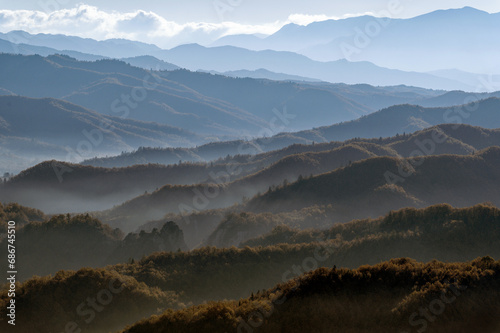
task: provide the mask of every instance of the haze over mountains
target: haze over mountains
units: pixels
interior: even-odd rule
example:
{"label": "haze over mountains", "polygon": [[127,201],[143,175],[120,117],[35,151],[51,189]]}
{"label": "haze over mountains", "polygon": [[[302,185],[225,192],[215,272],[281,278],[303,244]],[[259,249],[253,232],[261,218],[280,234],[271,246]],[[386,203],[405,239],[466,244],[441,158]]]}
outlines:
{"label": "haze over mountains", "polygon": [[[44,57],[2,54],[0,58],[0,93],[6,95],[19,95],[37,98],[57,98],[85,107],[75,114],[76,107],[61,101],[32,100],[23,102],[19,99],[0,97],[6,108],[13,101],[18,101],[24,117],[32,118],[34,110],[44,120],[37,124],[37,128],[22,127],[28,124],[12,118],[13,113],[3,114],[3,125],[10,128],[2,134],[5,143],[1,150],[15,162],[6,171],[15,172],[35,164],[49,154],[43,153],[50,151],[55,154],[44,159],[62,159],[75,162],[98,155],[111,154],[134,150],[141,146],[166,147],[191,146],[224,139],[261,136],[272,136],[284,131],[307,129],[352,120],[384,107],[402,103],[416,103],[428,106],[454,105],[500,95],[496,93],[474,93],[435,91],[409,87],[373,87],[365,85],[348,86],[344,84],[284,82],[244,78],[233,78],[183,70],[159,71],[150,72],[115,60],[84,62],[60,55]],[[51,126],[68,125],[70,121],[80,122],[79,129],[67,131],[64,146],[55,139],[49,139]],[[39,145],[36,152],[28,157],[19,150],[24,141],[31,140]],[[130,139],[124,137],[123,129],[110,133],[106,125],[102,133],[97,133],[103,121],[112,128],[123,126],[109,122],[127,124]],[[307,142],[300,138],[286,139],[269,146],[265,150],[280,148],[292,143]],[[203,158],[212,159],[236,152],[223,150]],[[379,134],[383,136],[391,136],[397,132],[410,131],[425,127],[420,126]],[[347,137],[315,138],[306,134],[305,140],[343,140]],[[69,159],[63,157],[77,150],[82,139],[86,147]],[[88,119],[83,122],[81,117],[71,120],[77,114],[93,117],[93,124],[87,125]],[[131,63],[152,61],[147,57],[124,60]],[[73,112],[52,111],[46,108],[49,104],[51,108],[70,108]],[[198,160],[180,155],[168,163],[180,160]],[[105,143],[94,144],[104,132]],[[491,122],[470,124],[490,126]],[[95,140],[87,137],[94,132]],[[138,128],[148,128],[149,134]],[[152,121],[163,125],[147,124]],[[114,139],[108,140],[107,132]]]}
{"label": "haze over mountains", "polygon": [[[290,123],[292,129],[311,127],[313,120],[318,125],[324,121],[330,123],[352,119],[370,111],[369,107],[357,103],[324,89],[289,83],[230,78],[186,71],[158,72],[151,73],[118,61],[106,60],[95,62],[80,62],[64,56],[51,56],[47,58],[36,56],[22,56],[2,55],[2,76],[0,84],[3,88],[13,93],[36,98],[45,97],[60,98],[103,113],[146,121],[153,121],[190,129],[209,136],[239,135],[244,134],[254,136],[274,117],[273,108],[280,109],[284,106],[297,117],[294,125]],[[307,117],[297,111],[306,105],[311,105],[311,112],[316,112],[323,119]],[[266,98],[255,99],[255,95],[265,95]],[[70,83],[66,82],[67,76],[72,78]],[[216,83],[220,88],[213,88]],[[34,74],[39,76],[32,80]],[[292,99],[293,103],[285,104]],[[50,86],[44,83],[50,81]]]}
{"label": "haze over mountains", "polygon": [[120,150],[125,151],[135,149],[140,146],[163,146],[167,145],[180,146],[188,146],[204,141],[203,138],[186,130],[163,124],[133,120],[120,117],[103,115],[62,100],[50,99],[33,99],[15,96],[0,96],[1,122],[0,126],[1,130],[0,137],[2,155],[10,157],[0,162],[0,167],[8,172],[12,172],[43,161],[49,158],[68,161],[78,162],[91,156],[113,154]]}
{"label": "haze over mountains", "polygon": [[[396,105],[370,114],[361,118],[351,121],[297,132],[281,133],[267,139],[255,139],[249,142],[235,141],[216,143],[201,146],[189,149],[144,149],[111,157],[90,159],[82,163],[95,166],[116,167],[130,166],[134,164],[155,163],[169,164],[176,163],[178,158],[184,161],[198,162],[236,154],[252,154],[280,149],[293,144],[306,144],[335,141],[340,141],[358,138],[382,138],[418,131],[436,125],[448,123],[473,125],[488,128],[500,128],[499,98],[492,97],[488,99],[468,104],[450,107],[428,108],[412,105]],[[458,93],[449,98],[430,99],[425,102],[440,104],[446,101],[455,103],[451,101],[467,100],[473,96],[463,93]]]}
{"label": "haze over mountains", "polygon": [[[393,2],[387,12],[302,25],[287,24],[271,35],[228,35],[214,41],[221,29],[243,28],[242,22],[177,24],[142,9],[124,15],[120,10],[131,4],[117,3],[113,14],[87,4],[48,13],[0,9],[0,19],[7,18],[17,30],[46,31],[35,27],[63,16],[92,27],[99,20],[113,38],[124,23],[132,32],[124,36],[146,41],[171,35],[170,46],[181,36],[193,34],[193,41],[167,49],[139,41],[120,39],[97,40],[59,34],[66,29],[51,28],[54,33],[0,32],[0,247],[8,251],[7,260],[0,260],[0,331],[8,333],[49,332],[272,332],[499,332],[500,242],[500,69],[497,57],[500,52],[500,16],[471,8],[440,10],[409,19],[398,18]],[[172,4],[155,2],[155,6],[167,8]],[[294,0],[282,5],[296,9]],[[203,45],[194,43],[199,39],[211,41]],[[20,16],[24,25],[15,25]]]}
{"label": "haze over mountains", "polygon": [[[113,39],[102,41],[69,36],[44,34],[32,35],[21,30],[0,34],[2,52],[47,55],[57,53],[67,54],[82,60],[95,60],[99,57],[126,58],[148,55],[190,70],[212,70],[221,72],[264,69],[269,71],[333,82],[391,85],[403,84],[438,89],[452,89],[488,91],[500,89],[500,69],[494,55],[498,53],[498,14],[491,14],[469,7],[460,9],[442,10],[409,19],[389,19],[390,13],[382,13],[383,18],[367,16],[317,22],[304,26],[289,24],[270,36],[263,38],[251,35],[230,35],[217,40],[208,47],[199,45],[180,45],[169,50],[163,50],[154,45],[133,41]],[[153,64],[165,69],[170,67],[158,61],[136,62],[136,64],[148,68]],[[442,30],[444,22],[447,28]]]}
{"label": "haze over mountains", "polygon": [[131,57],[142,56],[148,54],[152,55],[161,50],[160,48],[154,45],[135,41],[131,41],[123,39],[111,39],[103,41],[99,41],[88,38],[82,38],[74,36],[43,34],[32,35],[24,31],[13,31],[6,33],[0,33],[0,38],[15,44],[22,44],[50,48],[56,50],[70,50],[82,53],[102,56],[112,58]]}
{"label": "haze over mountains", "polygon": [[[369,159],[354,177],[341,176],[347,171],[332,173],[359,183],[362,188],[355,195],[365,195],[372,184],[358,179],[375,180],[378,185],[373,188],[375,197],[381,197],[384,192],[393,199],[386,198],[387,204],[365,204],[366,210],[355,210],[363,216],[373,209],[369,216],[377,216],[378,212],[413,205],[420,207],[428,199],[423,193],[407,195],[404,190],[399,188],[391,195],[391,187],[384,188],[384,184],[391,185],[390,179],[394,180],[406,189],[406,177],[401,177],[399,169],[402,158],[414,156],[415,152],[421,155],[453,154],[466,156],[500,144],[499,131],[465,125],[458,126],[450,124],[433,127],[416,133],[386,138],[366,139],[356,139],[345,142],[333,142],[304,145],[293,145],[283,149],[254,155],[228,157],[211,163],[201,164],[182,164],[167,166],[153,164],[117,169],[97,168],[53,161],[40,164],[23,172],[0,187],[0,200],[11,200],[49,212],[57,212],[65,209],[77,212],[115,207],[101,216],[105,221],[128,232],[136,229],[141,223],[161,218],[166,214],[184,214],[199,209],[198,204],[205,209],[225,208],[287,182],[292,182],[303,176],[317,175],[350,166],[353,162]],[[275,206],[286,207],[287,199],[278,205],[271,204],[264,209],[256,206],[242,207],[237,210],[273,210]],[[468,205],[482,202],[478,194],[453,204]],[[493,181],[492,174],[488,173],[490,180],[483,185],[476,183],[492,201],[496,199],[485,189],[486,184]],[[207,188],[216,193],[210,200],[203,198]],[[359,216],[341,213],[338,218],[349,220]],[[429,175],[440,172],[438,165],[424,172]],[[468,178],[476,179],[479,175],[471,176],[477,170],[485,171],[478,166],[473,168]],[[323,204],[337,202],[340,198],[330,201],[325,194]],[[434,185],[429,179],[423,182],[427,189]],[[311,201],[301,199],[309,207],[320,199]],[[169,163],[164,160],[152,160],[148,163]],[[430,204],[439,203],[439,199],[429,198]],[[174,221],[183,227],[183,218]],[[339,196],[345,197],[347,192],[341,190]],[[391,157],[386,160],[380,160],[375,157]],[[292,207],[299,208],[302,204],[294,203]],[[347,196],[345,206],[352,198]],[[457,179],[462,177],[457,170]],[[437,198],[442,198],[444,194],[440,193]],[[378,168],[382,171],[374,174]]]}
{"label": "haze over mountains", "polygon": [[[261,38],[244,35],[223,37],[210,46],[230,45],[255,50],[265,50],[290,51],[305,55],[314,60],[323,61],[331,61],[346,58],[352,61],[370,61],[379,66],[404,70],[425,72],[433,70],[453,68],[471,72],[486,73],[492,71],[496,74],[500,73],[500,67],[491,55],[499,52],[496,32],[500,27],[499,13],[492,14],[469,7],[459,9],[441,10],[408,19],[391,19],[388,12],[381,12],[382,17],[364,16],[310,23],[306,26],[291,24],[286,25],[277,32],[265,38]],[[475,61],[468,61],[473,54]],[[446,29],[443,29],[443,22],[446,22]],[[467,43],[467,49],[462,47]],[[479,49],[481,54],[476,54]]]}
{"label": "haze over mountains", "polygon": [[[181,66],[195,71],[200,70],[216,72],[228,72],[229,76],[251,77],[273,79],[316,81],[320,80],[332,82],[359,83],[368,83],[376,85],[392,85],[405,84],[437,89],[458,89],[470,91],[490,91],[499,89],[499,75],[483,75],[454,70],[443,70],[426,73],[407,72],[382,68],[367,62],[352,63],[347,61],[322,62],[314,61],[304,56],[290,52],[277,51],[259,52],[251,51],[243,48],[227,47],[219,47],[209,48],[198,45],[183,45],[157,55],[153,56],[140,54],[125,58],[119,57],[128,63],[146,69],[170,70]],[[27,44],[16,44],[8,41],[17,39],[11,37],[7,40],[0,40],[0,52],[29,55],[38,54],[44,56],[59,54],[67,55],[79,60],[90,61],[111,58],[105,56],[95,55],[69,50],[61,50],[40,46],[35,46]],[[205,59],[203,63],[198,57],[192,58],[192,52],[203,52]],[[235,66],[230,65],[234,59],[246,59]],[[349,71],[353,71],[353,76],[348,75]],[[172,64],[176,60],[180,66]],[[165,52],[170,52],[164,57]],[[301,67],[308,70],[300,70]]]}

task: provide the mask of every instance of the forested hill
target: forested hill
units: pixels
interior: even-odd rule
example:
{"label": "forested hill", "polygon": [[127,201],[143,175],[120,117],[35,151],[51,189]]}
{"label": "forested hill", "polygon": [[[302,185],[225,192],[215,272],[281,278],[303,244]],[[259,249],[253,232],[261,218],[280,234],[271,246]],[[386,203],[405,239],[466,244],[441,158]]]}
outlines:
{"label": "forested hill", "polygon": [[[264,151],[279,150],[293,144],[306,144],[348,140],[356,138],[384,138],[413,133],[433,126],[452,123],[458,125],[469,125],[492,129],[500,128],[500,99],[495,97],[472,103],[450,107],[427,108],[416,105],[397,105],[386,108],[355,120],[297,132],[280,133],[270,138],[255,139],[247,143],[240,141],[214,143],[190,149],[142,149],[134,152],[106,158],[98,158],[85,161],[84,164],[97,166],[116,167],[147,163],[175,163],[180,159],[187,161],[209,160],[232,155],[241,154],[242,151],[255,154]],[[468,98],[461,102],[466,103]]]}

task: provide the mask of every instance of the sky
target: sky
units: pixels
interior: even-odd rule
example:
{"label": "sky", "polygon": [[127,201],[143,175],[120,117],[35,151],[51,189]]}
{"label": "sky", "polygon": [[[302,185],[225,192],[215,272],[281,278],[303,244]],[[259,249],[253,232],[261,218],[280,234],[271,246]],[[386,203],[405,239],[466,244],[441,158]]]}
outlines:
{"label": "sky", "polygon": [[309,0],[145,0],[138,1],[116,0],[86,0],[82,1],[66,0],[0,0],[0,32],[7,32],[13,30],[23,30],[33,33],[45,33],[73,35],[101,40],[111,38],[124,38],[156,44],[161,47],[169,48],[179,44],[196,42],[202,44],[208,44],[220,37],[230,34],[272,34],[288,23],[304,24],[329,19],[337,19],[367,14],[377,16],[388,16],[396,18],[406,18],[416,16],[440,9],[458,8],[469,6],[492,13],[500,12],[500,1],[496,0]]}

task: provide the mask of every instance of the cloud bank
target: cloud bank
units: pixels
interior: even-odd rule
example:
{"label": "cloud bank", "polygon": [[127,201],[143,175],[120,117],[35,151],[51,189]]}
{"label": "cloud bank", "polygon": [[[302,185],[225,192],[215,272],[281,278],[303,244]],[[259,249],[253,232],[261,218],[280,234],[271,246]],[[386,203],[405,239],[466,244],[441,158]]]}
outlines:
{"label": "cloud bank", "polygon": [[331,19],[338,19],[353,16],[348,14],[341,17],[323,15],[295,14],[289,15],[288,20],[271,22],[263,24],[247,24],[225,21],[215,23],[199,22],[193,22],[180,24],[159,15],[151,11],[138,10],[133,12],[104,11],[95,6],[80,4],[73,8],[57,9],[50,12],[39,10],[0,10],[0,31],[5,33],[14,30],[23,30],[33,34],[43,33],[52,34],[62,34],[102,40],[113,38],[122,38],[155,44],[163,48],[168,48],[187,43],[198,43],[204,45],[208,45],[219,38],[227,35],[242,34],[252,34],[269,35],[277,31],[286,24],[291,23],[306,25],[313,22]]}
{"label": "cloud bank", "polygon": [[[14,30],[23,30],[33,34],[42,33],[73,35],[86,38],[101,40],[113,38],[123,38],[142,41],[156,44],[161,47],[171,47],[184,43],[194,43],[207,44],[223,36],[233,34],[271,34],[278,30],[285,24],[290,22],[274,22],[266,24],[254,25],[231,22],[210,23],[196,22],[181,24],[169,20],[153,12],[140,10],[133,12],[124,13],[115,11],[107,12],[90,5],[80,4],[74,8],[68,9],[60,9],[49,13],[41,11],[27,10],[0,10],[0,32],[8,32]],[[311,19],[297,16],[296,20],[302,22],[311,21]]]}

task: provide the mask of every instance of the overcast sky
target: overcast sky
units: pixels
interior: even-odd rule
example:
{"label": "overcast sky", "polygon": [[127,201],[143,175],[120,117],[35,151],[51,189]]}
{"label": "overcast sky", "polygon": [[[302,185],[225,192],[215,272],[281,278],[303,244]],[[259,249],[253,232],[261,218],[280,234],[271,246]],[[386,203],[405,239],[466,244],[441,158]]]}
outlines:
{"label": "overcast sky", "polygon": [[60,33],[100,39],[119,37],[155,43],[163,47],[170,47],[176,44],[190,42],[208,42],[226,34],[247,33],[256,33],[271,34],[287,23],[307,24],[313,21],[342,18],[364,14],[405,18],[412,17],[440,9],[458,8],[469,6],[493,13],[500,12],[500,1],[496,0],[345,0],[207,0],[142,0],[138,1],[116,0],[86,0],[82,1],[64,0],[0,0],[0,32],[7,32],[13,30],[25,30],[32,33]]}

